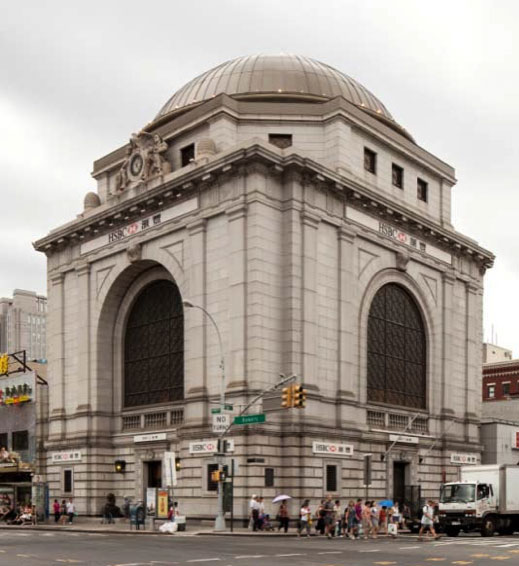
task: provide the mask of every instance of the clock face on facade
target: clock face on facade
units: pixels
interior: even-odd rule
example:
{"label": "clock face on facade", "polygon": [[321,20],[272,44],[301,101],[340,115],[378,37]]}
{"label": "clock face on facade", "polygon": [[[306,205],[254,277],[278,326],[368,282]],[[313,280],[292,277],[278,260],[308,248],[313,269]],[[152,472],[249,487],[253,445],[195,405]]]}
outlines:
{"label": "clock face on facade", "polygon": [[138,153],[135,153],[137,154],[133,155],[130,161],[129,167],[129,171],[131,175],[135,177],[139,176],[142,171],[143,167],[143,160],[142,156]]}

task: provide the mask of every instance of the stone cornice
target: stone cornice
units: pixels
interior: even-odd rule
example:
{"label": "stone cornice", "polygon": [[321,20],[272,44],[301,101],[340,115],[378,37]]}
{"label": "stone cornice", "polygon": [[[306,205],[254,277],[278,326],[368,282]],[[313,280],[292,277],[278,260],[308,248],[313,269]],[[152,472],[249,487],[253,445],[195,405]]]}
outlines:
{"label": "stone cornice", "polygon": [[34,243],[35,250],[47,253],[87,239],[104,231],[112,230],[142,215],[150,213],[197,194],[208,181],[208,174],[213,181],[223,174],[239,174],[240,166],[259,161],[289,175],[295,169],[303,176],[305,183],[313,182],[321,188],[335,193],[347,200],[349,205],[382,218],[388,219],[393,223],[407,228],[456,255],[465,255],[470,257],[484,269],[493,266],[494,257],[492,253],[479,246],[472,240],[428,220],[381,194],[363,186],[356,179],[344,176],[312,160],[293,153],[285,157],[266,143],[258,141],[247,146],[223,153],[208,163],[187,170],[180,175],[177,171],[165,177],[165,182],[116,204],[112,208],[103,210],[69,224]]}

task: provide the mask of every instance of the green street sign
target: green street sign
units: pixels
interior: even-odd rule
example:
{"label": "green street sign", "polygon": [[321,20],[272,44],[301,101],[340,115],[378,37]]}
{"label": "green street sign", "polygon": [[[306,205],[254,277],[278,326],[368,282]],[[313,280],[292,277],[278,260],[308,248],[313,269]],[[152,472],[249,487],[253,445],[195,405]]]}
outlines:
{"label": "green street sign", "polygon": [[223,408],[225,409],[223,410],[232,411],[233,409],[233,405],[231,404],[225,404]]}
{"label": "green street sign", "polygon": [[219,408],[212,408],[211,411],[212,414],[219,414],[221,413],[221,409]]}
{"label": "green street sign", "polygon": [[238,416],[234,418],[234,425],[245,425],[258,423],[262,423],[266,421],[266,418],[265,414],[258,414],[254,415],[250,415]]}

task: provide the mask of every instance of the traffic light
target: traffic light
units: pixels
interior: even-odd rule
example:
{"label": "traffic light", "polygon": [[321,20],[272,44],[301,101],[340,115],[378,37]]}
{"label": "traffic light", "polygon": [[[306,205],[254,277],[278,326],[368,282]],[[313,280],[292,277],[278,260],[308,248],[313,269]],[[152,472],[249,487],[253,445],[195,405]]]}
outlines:
{"label": "traffic light", "polygon": [[124,460],[116,460],[114,463],[114,468],[116,473],[124,473],[126,469],[126,461]]}
{"label": "traffic light", "polygon": [[0,355],[0,375],[9,373],[8,372],[9,358],[9,354],[4,354]]}
{"label": "traffic light", "polygon": [[211,472],[211,481],[216,483],[221,481],[221,471],[219,470],[215,470]]}
{"label": "traffic light", "polygon": [[293,387],[294,386],[290,385],[288,386],[283,388],[282,390],[281,407],[287,409],[285,408],[289,408],[293,407]]}
{"label": "traffic light", "polygon": [[307,390],[301,385],[293,385],[293,406],[297,408],[305,408],[306,404],[306,398]]}
{"label": "traffic light", "polygon": [[181,461],[180,457],[176,457],[175,460],[175,469],[178,473],[181,469]]}

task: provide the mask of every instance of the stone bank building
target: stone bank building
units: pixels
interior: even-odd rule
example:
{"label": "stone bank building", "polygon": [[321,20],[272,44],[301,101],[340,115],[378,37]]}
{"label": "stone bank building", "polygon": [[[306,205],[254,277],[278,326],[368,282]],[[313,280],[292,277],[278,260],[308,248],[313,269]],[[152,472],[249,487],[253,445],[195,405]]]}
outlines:
{"label": "stone bank building", "polygon": [[[220,402],[220,351],[216,333],[202,310],[182,307],[186,299],[211,313],[222,333],[227,399],[236,412],[260,391],[278,381],[280,373],[297,375],[308,391],[307,408],[267,412],[266,423],[232,428],[233,456],[238,466],[235,482],[235,514],[244,515],[251,493],[261,493],[267,500],[280,492],[315,502],[329,492],[342,498],[365,495],[363,464],[369,453],[373,464],[369,496],[402,498],[405,486],[421,485],[423,495],[436,496],[441,479],[455,479],[460,461],[479,461],[483,276],[494,256],[454,228],[451,222],[451,194],[456,181],[453,168],[419,146],[373,94],[349,76],[311,58],[289,55],[236,58],[204,73],[174,93],[151,122],[125,144],[93,163],[97,189],[85,196],[83,213],[34,244],[48,259],[48,341],[51,382],[45,476],[52,496],[74,495],[80,513],[98,513],[107,492],[144,499],[147,488],[165,486],[164,452],[173,452],[181,460],[174,495],[188,515],[212,516],[216,508],[216,487],[209,476],[215,465],[211,411]],[[125,473],[115,472],[114,461],[125,461]]]}

